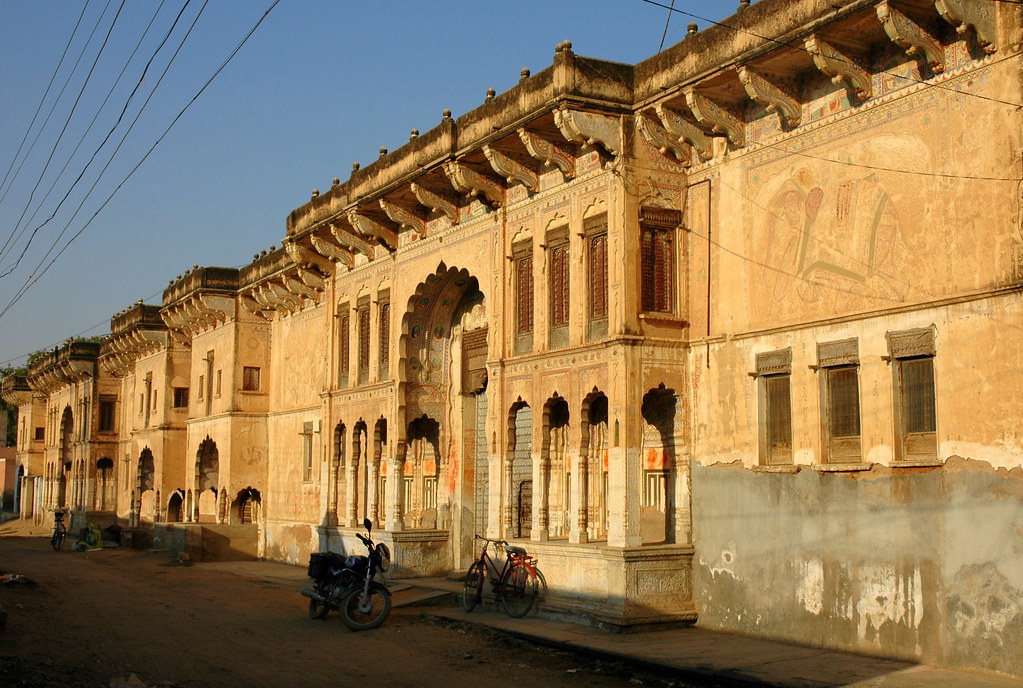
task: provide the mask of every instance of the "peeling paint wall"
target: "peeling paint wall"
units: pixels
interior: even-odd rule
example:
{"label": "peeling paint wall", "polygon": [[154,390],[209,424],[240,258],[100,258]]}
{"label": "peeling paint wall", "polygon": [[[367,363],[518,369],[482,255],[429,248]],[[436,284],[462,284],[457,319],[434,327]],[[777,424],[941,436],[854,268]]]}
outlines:
{"label": "peeling paint wall", "polygon": [[980,463],[951,458],[944,469],[895,474],[880,467],[856,474],[803,471],[793,474],[762,474],[727,466],[693,466],[693,501],[695,539],[694,592],[701,625],[815,646],[835,648],[912,660],[1023,675],[1023,475],[1018,471],[995,471]]}

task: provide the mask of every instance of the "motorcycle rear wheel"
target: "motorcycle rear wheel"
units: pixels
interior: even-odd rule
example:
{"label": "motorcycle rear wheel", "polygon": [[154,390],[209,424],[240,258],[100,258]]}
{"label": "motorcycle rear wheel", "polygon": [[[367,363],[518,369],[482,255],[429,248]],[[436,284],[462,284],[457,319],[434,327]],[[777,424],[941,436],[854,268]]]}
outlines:
{"label": "motorcycle rear wheel", "polygon": [[343,622],[354,631],[369,630],[377,627],[382,624],[389,614],[391,603],[390,593],[379,588],[371,587],[365,597],[363,588],[356,588],[351,591],[342,599],[339,610]]}
{"label": "motorcycle rear wheel", "polygon": [[[310,598],[309,603],[309,615],[311,619],[322,619],[326,617],[330,609],[329,605],[325,599],[323,602]],[[329,593],[329,589],[323,588],[316,586],[315,590],[325,597]]]}

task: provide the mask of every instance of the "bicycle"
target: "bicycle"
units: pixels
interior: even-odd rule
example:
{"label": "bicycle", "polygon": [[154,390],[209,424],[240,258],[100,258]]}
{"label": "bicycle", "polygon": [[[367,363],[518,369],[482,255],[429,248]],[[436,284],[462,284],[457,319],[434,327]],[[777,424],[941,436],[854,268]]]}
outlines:
{"label": "bicycle", "polygon": [[[529,612],[539,594],[541,575],[536,566],[536,558],[528,555],[525,549],[511,544],[504,540],[494,540],[475,534],[474,540],[482,540],[484,544],[479,557],[468,568],[461,597],[462,607],[469,613],[482,601],[484,583],[489,580],[493,593],[500,601],[506,613],[513,618],[521,618]],[[500,570],[488,551],[490,544],[502,545],[507,556]]]}
{"label": "bicycle", "polygon": [[54,551],[60,551],[67,536],[68,532],[63,520],[66,512],[61,510],[54,510],[54,529],[50,542]]}

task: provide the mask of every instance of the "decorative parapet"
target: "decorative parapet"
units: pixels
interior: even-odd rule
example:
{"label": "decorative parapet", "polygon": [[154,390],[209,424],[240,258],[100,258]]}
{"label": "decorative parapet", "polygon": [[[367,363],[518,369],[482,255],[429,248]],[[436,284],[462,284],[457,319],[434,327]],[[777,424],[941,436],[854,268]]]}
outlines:
{"label": "decorative parapet", "polygon": [[923,57],[934,73],[944,72],[944,51],[941,45],[928,31],[892,6],[888,0],[883,0],[876,8],[877,15],[890,39],[905,50],[906,54],[914,58]]}
{"label": "decorative parapet", "polygon": [[635,118],[636,127],[646,141],[663,155],[671,154],[678,162],[688,165],[690,161],[689,151],[669,132],[663,126],[654,122],[641,113],[636,113]]}
{"label": "decorative parapet", "polygon": [[548,166],[556,166],[568,178],[575,178],[575,158],[566,151],[552,142],[523,128],[518,130],[518,134],[528,153],[534,158],[543,162]]}
{"label": "decorative parapet", "polygon": [[684,92],[687,103],[691,111],[698,121],[715,132],[726,135],[729,141],[737,147],[745,146],[745,135],[743,123],[735,116],[713,101],[691,89]]}
{"label": "decorative parapet", "polygon": [[26,376],[10,374],[5,376],[0,384],[0,397],[6,402],[15,406],[20,407],[31,403],[33,396],[32,390],[28,383]]}
{"label": "decorative parapet", "polygon": [[26,379],[31,390],[45,394],[51,394],[68,385],[77,383],[95,376],[101,345],[97,342],[87,342],[69,341],[64,346],[39,358],[29,367]]}
{"label": "decorative parapet", "polygon": [[482,150],[494,171],[503,177],[508,184],[518,183],[535,192],[539,190],[539,176],[536,172],[501,152],[489,146],[484,146]]}
{"label": "decorative parapet", "polygon": [[459,209],[457,205],[444,197],[416,183],[411,183],[409,187],[421,205],[429,208],[435,212],[441,212],[448,217],[449,221],[453,224],[458,224],[459,220]]}
{"label": "decorative parapet", "polygon": [[350,269],[354,266],[354,258],[351,251],[336,245],[324,238],[319,237],[314,234],[310,236],[310,240],[313,247],[320,255],[330,260],[340,263]]}
{"label": "decorative parapet", "polygon": [[777,112],[788,127],[798,127],[802,118],[801,106],[798,100],[792,95],[788,93],[779,85],[772,82],[764,76],[754,71],[747,66],[740,66],[737,71],[738,77],[750,98],[765,107],[768,112]]}
{"label": "decorative parapet", "polygon": [[972,30],[976,37],[978,43],[988,55],[997,51],[996,40],[995,2],[978,2],[974,0],[935,0],[935,6],[940,16],[947,22],[956,28],[957,33],[962,35]]}
{"label": "decorative parapet", "polygon": [[617,118],[574,110],[563,109],[554,111],[555,122],[565,139],[572,142],[581,143],[591,147],[595,144],[599,144],[609,153],[616,156],[622,153],[622,139],[620,123]]}
{"label": "decorative parapet", "polygon": [[347,214],[347,219],[357,233],[371,237],[385,244],[388,249],[393,251],[398,248],[397,233],[384,225],[364,215],[359,214],[356,210],[350,210]]}
{"label": "decorative parapet", "polygon": [[713,141],[700,129],[691,123],[679,113],[663,105],[656,105],[655,110],[662,124],[669,133],[680,141],[687,143],[694,149],[703,161],[710,160],[713,156]]}
{"label": "decorative parapet", "polygon": [[456,191],[475,197],[484,196],[487,202],[494,207],[501,206],[504,201],[504,189],[501,185],[466,165],[453,161],[445,162],[443,169]]}
{"label": "decorative parapet", "polygon": [[845,82],[847,90],[852,90],[861,100],[869,100],[872,96],[872,82],[870,74],[851,57],[841,52],[835,47],[817,35],[811,35],[805,39],[804,46],[813,57],[815,65],[821,72],[830,77],[835,85]]}
{"label": "decorative parapet", "polygon": [[390,220],[411,231],[421,238],[426,236],[427,232],[426,220],[402,206],[388,201],[384,199],[380,199],[379,203],[382,209]]}

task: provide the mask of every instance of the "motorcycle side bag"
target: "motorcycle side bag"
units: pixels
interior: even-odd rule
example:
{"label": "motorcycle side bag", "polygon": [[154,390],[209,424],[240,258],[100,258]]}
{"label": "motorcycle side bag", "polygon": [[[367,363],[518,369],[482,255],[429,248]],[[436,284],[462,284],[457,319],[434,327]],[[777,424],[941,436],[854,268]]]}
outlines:
{"label": "motorcycle side bag", "polygon": [[333,552],[329,552],[311,553],[307,574],[314,579],[319,579],[325,577],[329,572],[331,568],[340,569],[344,565],[344,560],[342,556]]}

